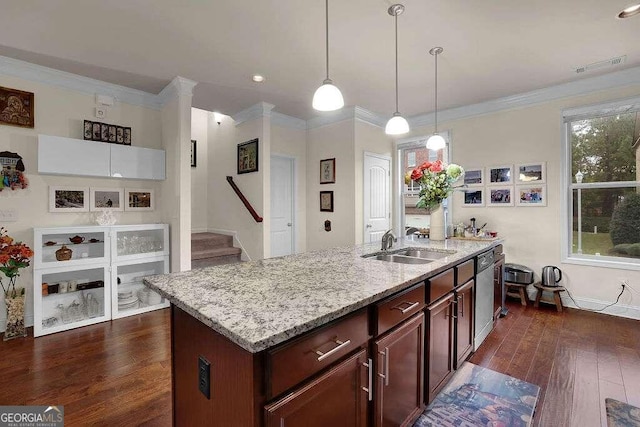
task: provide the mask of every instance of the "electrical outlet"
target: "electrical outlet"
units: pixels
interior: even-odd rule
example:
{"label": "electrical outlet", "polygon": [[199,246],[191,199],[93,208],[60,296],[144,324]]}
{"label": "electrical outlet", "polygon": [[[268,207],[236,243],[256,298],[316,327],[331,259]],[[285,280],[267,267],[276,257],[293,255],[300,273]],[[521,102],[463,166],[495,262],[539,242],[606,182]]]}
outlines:
{"label": "electrical outlet", "polygon": [[199,356],[198,361],[198,387],[201,393],[208,399],[210,399],[210,363],[203,356]]}
{"label": "electrical outlet", "polygon": [[95,108],[95,117],[98,119],[106,119],[107,115],[107,108],[103,106],[101,106]]}

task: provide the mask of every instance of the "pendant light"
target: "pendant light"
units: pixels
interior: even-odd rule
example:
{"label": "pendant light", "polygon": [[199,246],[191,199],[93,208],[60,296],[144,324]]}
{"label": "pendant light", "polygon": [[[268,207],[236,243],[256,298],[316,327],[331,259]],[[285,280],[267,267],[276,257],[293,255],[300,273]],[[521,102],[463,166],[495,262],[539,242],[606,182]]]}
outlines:
{"label": "pendant light", "polygon": [[389,7],[388,12],[390,15],[395,17],[395,85],[396,109],[391,119],[387,123],[385,129],[385,133],[389,135],[399,135],[407,133],[410,129],[407,120],[399,113],[398,102],[398,43],[397,20],[398,15],[403,13],[405,9],[402,4],[395,4]]}
{"label": "pendant light", "polygon": [[442,136],[438,134],[438,106],[437,101],[438,99],[437,94],[438,90],[437,81],[438,72],[437,71],[438,55],[443,52],[443,47],[434,47],[428,52],[435,57],[435,127],[434,134],[427,139],[426,148],[433,150],[438,150],[443,149],[446,145],[446,141]]}
{"label": "pendant light", "polygon": [[326,6],[326,78],[321,86],[315,91],[313,98],[312,105],[315,110],[322,111],[334,111],[344,107],[344,100],[340,91],[333,83],[329,76],[329,45],[328,0],[325,0]]}

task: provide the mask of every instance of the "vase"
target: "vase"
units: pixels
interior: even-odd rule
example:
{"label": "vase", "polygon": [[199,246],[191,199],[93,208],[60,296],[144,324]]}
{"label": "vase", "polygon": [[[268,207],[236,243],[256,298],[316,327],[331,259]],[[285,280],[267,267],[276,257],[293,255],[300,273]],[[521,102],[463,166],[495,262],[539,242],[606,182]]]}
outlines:
{"label": "vase", "polygon": [[20,337],[26,337],[27,335],[24,318],[25,308],[25,293],[18,291],[10,291],[5,294],[6,314],[6,327],[3,339],[5,341]]}
{"label": "vase", "polygon": [[444,209],[441,203],[436,208],[431,210],[430,215],[430,222],[429,239],[433,241],[441,241],[445,240],[445,228]]}

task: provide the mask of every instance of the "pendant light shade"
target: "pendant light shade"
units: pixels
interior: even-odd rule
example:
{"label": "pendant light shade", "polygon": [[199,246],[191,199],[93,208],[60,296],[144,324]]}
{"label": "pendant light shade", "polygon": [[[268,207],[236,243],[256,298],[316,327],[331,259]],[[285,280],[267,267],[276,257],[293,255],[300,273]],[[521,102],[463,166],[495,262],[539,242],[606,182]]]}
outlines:
{"label": "pendant light shade", "polygon": [[333,83],[329,76],[329,40],[328,11],[328,0],[325,0],[326,12],[326,17],[325,21],[326,27],[326,78],[321,86],[315,91],[313,98],[312,105],[315,110],[322,111],[334,111],[344,107],[344,100],[340,91]]}
{"label": "pendant light shade", "polygon": [[398,41],[397,20],[397,16],[403,13],[405,8],[402,4],[395,4],[389,7],[388,12],[390,15],[395,17],[395,84],[396,106],[395,112],[386,124],[385,133],[389,135],[401,135],[409,132],[410,128],[406,119],[399,113],[398,102]]}
{"label": "pendant light shade", "polygon": [[437,81],[438,75],[438,70],[437,66],[438,62],[438,55],[443,52],[443,47],[434,47],[428,52],[435,57],[435,127],[434,134],[427,139],[426,148],[433,150],[439,150],[445,148],[446,144],[446,140],[442,136],[438,134],[438,94],[437,96],[438,88]]}

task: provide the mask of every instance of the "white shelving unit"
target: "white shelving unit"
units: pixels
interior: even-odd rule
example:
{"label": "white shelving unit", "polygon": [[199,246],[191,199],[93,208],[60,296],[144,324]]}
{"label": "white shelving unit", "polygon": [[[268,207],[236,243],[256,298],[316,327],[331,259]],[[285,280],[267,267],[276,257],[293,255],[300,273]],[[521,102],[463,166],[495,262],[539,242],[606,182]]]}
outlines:
{"label": "white shelving unit", "polygon": [[[144,276],[167,273],[169,269],[169,246],[168,224],[147,224],[141,225],[61,227],[55,228],[34,228],[34,336],[39,336],[168,307],[169,303],[158,294],[144,286],[142,280]],[[56,259],[56,251],[64,246],[72,250],[71,260],[61,261]]]}

